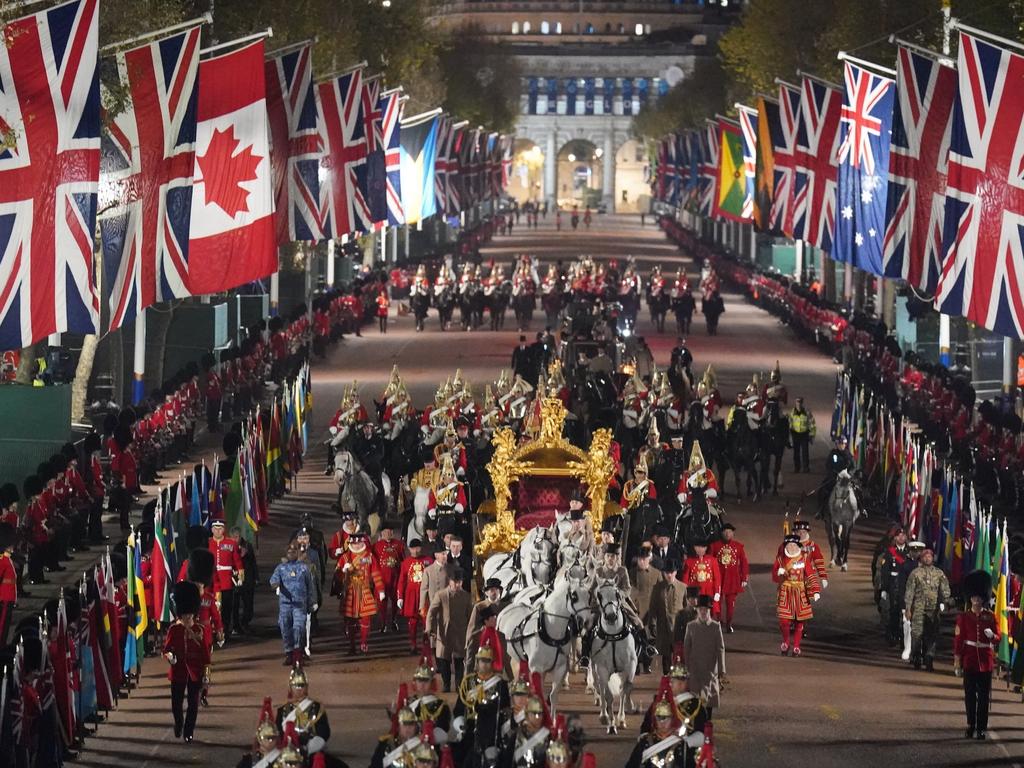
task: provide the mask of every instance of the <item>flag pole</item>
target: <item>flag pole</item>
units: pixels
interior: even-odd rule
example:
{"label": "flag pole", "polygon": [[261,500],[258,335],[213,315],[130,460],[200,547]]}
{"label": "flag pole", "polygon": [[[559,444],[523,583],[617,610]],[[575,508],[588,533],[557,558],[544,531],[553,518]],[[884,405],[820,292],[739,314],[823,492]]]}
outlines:
{"label": "flag pole", "polygon": [[205,56],[221,50],[268,38],[273,36],[273,32],[272,27],[267,27],[265,30],[240,38],[206,48],[200,50],[200,57]]}
{"label": "flag pole", "polygon": [[971,26],[966,25],[954,18],[950,22],[949,26],[951,30],[964,32],[972,36],[984,38],[989,41],[1014,48],[1019,51],[1024,50],[1024,44]]}
{"label": "flag pole", "polygon": [[768,101],[775,104],[779,104],[777,96],[773,96],[769,94],[759,91],[755,93],[755,97]]}
{"label": "flag pole", "polygon": [[170,34],[204,24],[212,23],[212,14],[207,13],[199,17],[188,21],[182,22],[106,45],[99,50],[101,54],[132,45],[154,37]]}
{"label": "flag pole", "polygon": [[815,75],[806,72],[798,69],[796,74],[799,76],[833,89],[842,91],[844,86],[842,86]]}
{"label": "flag pole", "polygon": [[955,62],[949,55],[934,51],[930,49],[900,38],[895,35],[890,35],[888,42],[893,45],[900,47],[906,48],[919,54],[935,60],[942,65],[951,67],[955,66]]}
{"label": "flag pole", "polygon": [[837,59],[841,61],[847,62],[870,69],[876,70],[876,74],[884,74],[894,78],[897,74],[895,70],[864,59],[851,56],[844,51],[837,52]]}
{"label": "flag pole", "polygon": [[364,60],[358,63],[333,72],[320,78],[316,83],[323,83],[341,76],[356,71],[354,70],[362,69],[368,66],[368,62]]}
{"label": "flag pole", "polygon": [[408,118],[403,118],[402,123],[402,127],[410,127],[442,113],[444,111],[439,107],[413,116]]}
{"label": "flag pole", "polygon": [[777,77],[774,81],[777,85],[785,86],[786,87],[797,91],[801,90],[801,87]]}
{"label": "flag pole", "polygon": [[318,35],[314,35],[313,37],[270,51],[265,54],[266,58],[275,58],[299,49],[303,47],[317,43],[319,39]]}

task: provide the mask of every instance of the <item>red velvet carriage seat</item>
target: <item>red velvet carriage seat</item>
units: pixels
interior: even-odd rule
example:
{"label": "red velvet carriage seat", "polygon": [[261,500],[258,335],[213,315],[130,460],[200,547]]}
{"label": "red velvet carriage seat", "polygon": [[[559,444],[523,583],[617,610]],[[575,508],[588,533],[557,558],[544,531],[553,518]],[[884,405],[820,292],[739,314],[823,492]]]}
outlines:
{"label": "red velvet carriage seat", "polygon": [[528,530],[537,525],[549,525],[553,522],[556,511],[568,511],[569,500],[574,490],[581,487],[578,479],[571,477],[564,477],[535,475],[523,477],[512,486],[513,507],[515,511],[516,527],[521,530]]}

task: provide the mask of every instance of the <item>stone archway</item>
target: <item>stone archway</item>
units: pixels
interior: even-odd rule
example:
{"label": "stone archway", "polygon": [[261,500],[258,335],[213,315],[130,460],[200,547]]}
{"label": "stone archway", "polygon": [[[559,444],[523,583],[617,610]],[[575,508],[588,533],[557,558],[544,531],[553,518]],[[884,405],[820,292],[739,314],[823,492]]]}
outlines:
{"label": "stone archway", "polygon": [[517,138],[513,146],[513,157],[511,175],[506,193],[522,204],[529,201],[543,201],[547,194],[544,184],[544,167],[546,159],[543,149],[538,143],[528,138]]}
{"label": "stone archway", "polygon": [[559,205],[564,208],[570,208],[575,205],[583,208],[587,206],[596,207],[601,200],[603,181],[603,148],[586,138],[573,138],[561,145],[557,155],[557,164],[555,178],[555,196]]}

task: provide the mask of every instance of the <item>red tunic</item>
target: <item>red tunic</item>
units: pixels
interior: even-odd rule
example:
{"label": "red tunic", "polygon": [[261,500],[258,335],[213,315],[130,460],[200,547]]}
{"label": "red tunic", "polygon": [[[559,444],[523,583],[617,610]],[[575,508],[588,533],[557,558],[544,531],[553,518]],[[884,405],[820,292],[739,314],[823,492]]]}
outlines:
{"label": "red tunic", "polygon": [[201,597],[199,613],[195,616],[197,624],[202,627],[204,642],[208,650],[212,650],[214,634],[223,634],[223,625],[222,616],[214,595],[210,590],[204,588]]}
{"label": "red tunic", "polygon": [[348,539],[352,535],[341,527],[332,537],[328,550],[329,556],[339,560],[347,550]]}
{"label": "red tunic", "polygon": [[419,606],[420,602],[420,592],[425,568],[433,562],[433,558],[408,556],[404,559],[400,567],[397,588],[397,596],[403,600],[402,615],[407,618],[420,618]]}
{"label": "red tunic", "polygon": [[[701,595],[707,595],[713,598],[722,592],[722,577],[718,561],[712,556],[706,554],[701,557],[688,557],[685,562],[681,579],[687,586],[698,586]],[[716,602],[715,609],[718,607]]]}
{"label": "red tunic", "polygon": [[382,295],[378,295],[376,299],[376,307],[377,305],[376,313],[378,318],[384,318],[388,317],[388,313],[390,302],[386,296]]}
{"label": "red tunic", "polygon": [[722,541],[717,541],[711,544],[709,552],[716,559],[722,575],[722,593],[726,595],[734,595],[742,593],[744,589],[741,585],[749,580],[749,565],[744,545],[734,539],[728,542]]}
{"label": "red tunic", "polygon": [[214,554],[215,568],[213,586],[216,592],[233,589],[234,585],[232,576],[234,571],[242,571],[243,567],[236,540],[226,536],[218,542],[214,538],[209,539],[208,548]]}
{"label": "red tunic", "polygon": [[196,624],[190,629],[176,621],[168,630],[165,640],[163,652],[173,654],[176,662],[171,664],[168,673],[168,680],[179,683],[201,681],[210,662],[209,650],[203,641],[202,629]]}
{"label": "red tunic", "polygon": [[[688,505],[691,501],[691,490],[688,484],[691,473],[687,471],[681,477],[677,489],[677,498],[681,497],[679,502],[684,505]],[[706,469],[705,474],[707,481],[705,491],[712,489],[717,493],[721,493],[714,473],[710,469]]]}
{"label": "red tunic", "polygon": [[[957,618],[954,637],[953,655],[960,658],[963,670],[967,672],[992,672],[995,668],[995,653],[1000,641],[1000,631],[995,615],[987,609],[983,609],[979,614],[970,610],[962,612]],[[985,633],[986,628],[992,631],[991,639]]]}
{"label": "red tunic", "polygon": [[[819,594],[821,589],[817,574],[806,556],[802,553],[792,559],[784,554],[776,558],[772,570],[772,578],[779,586],[777,604],[777,617],[781,620],[805,621],[811,619],[813,615],[811,604],[814,595]],[[778,574],[780,569],[784,571],[783,575]]]}
{"label": "red tunic", "polygon": [[397,587],[400,567],[405,556],[405,547],[401,540],[393,538],[387,541],[380,539],[373,546],[374,554],[380,571],[385,593],[392,599],[398,598]]}
{"label": "red tunic", "polygon": [[345,564],[352,564],[351,569],[344,573],[345,588],[344,597],[340,606],[342,615],[347,618],[363,618],[375,616],[378,611],[378,595],[384,591],[384,585],[379,568],[371,551],[367,549],[357,554],[347,550],[338,561],[338,568],[344,570]]}
{"label": "red tunic", "polygon": [[0,554],[0,602],[16,602],[17,598],[17,574],[10,556],[5,552]]}
{"label": "red tunic", "polygon": [[[460,513],[465,510],[466,502],[466,497],[463,485],[462,483],[455,483],[457,486],[457,491],[455,495],[454,502],[449,508],[441,511],[442,514],[451,512]],[[437,500],[434,489],[431,489],[428,501],[428,510],[437,510],[438,506]],[[439,490],[443,490],[450,486],[446,485]]]}

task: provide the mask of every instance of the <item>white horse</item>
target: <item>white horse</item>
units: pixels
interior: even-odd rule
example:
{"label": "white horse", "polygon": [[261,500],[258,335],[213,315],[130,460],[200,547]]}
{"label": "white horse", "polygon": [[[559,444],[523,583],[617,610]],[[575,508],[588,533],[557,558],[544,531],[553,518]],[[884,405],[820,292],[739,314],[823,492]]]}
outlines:
{"label": "white horse", "polygon": [[557,579],[551,591],[534,606],[513,603],[502,610],[498,617],[497,628],[508,641],[509,652],[515,663],[526,658],[530,671],[551,676],[550,704],[553,714],[557,708],[557,694],[568,672],[570,647],[588,620],[591,611],[590,602],[591,577],[582,566]]}
{"label": "white horse", "polygon": [[428,511],[430,491],[429,487],[421,486],[417,486],[413,492],[413,518],[409,525],[407,536],[407,541],[410,542],[414,539],[426,540],[425,525]]}
{"label": "white horse", "polygon": [[[615,735],[618,727],[625,728],[627,703],[631,714],[636,712],[636,707],[631,698],[638,657],[634,639],[622,608],[620,591],[612,581],[602,581],[594,593],[598,608],[598,621],[591,651],[591,671],[600,706],[600,722],[606,725],[608,735]],[[613,706],[616,695],[618,699],[617,713]]]}
{"label": "white horse", "polygon": [[516,550],[511,552],[492,555],[483,564],[483,579],[498,578],[502,583],[504,597],[509,598],[515,596],[524,590],[537,586],[549,586],[554,578],[555,541],[549,528],[537,525],[527,533]]}
{"label": "white horse", "polygon": [[[353,454],[348,451],[340,451],[335,454],[333,462],[333,472],[335,481],[338,485],[338,507],[341,512],[356,512],[360,525],[371,526],[370,517],[375,511],[378,490],[370,476],[362,467]],[[385,483],[384,495],[387,510],[389,506],[390,480]],[[386,474],[382,477],[387,478]]]}

